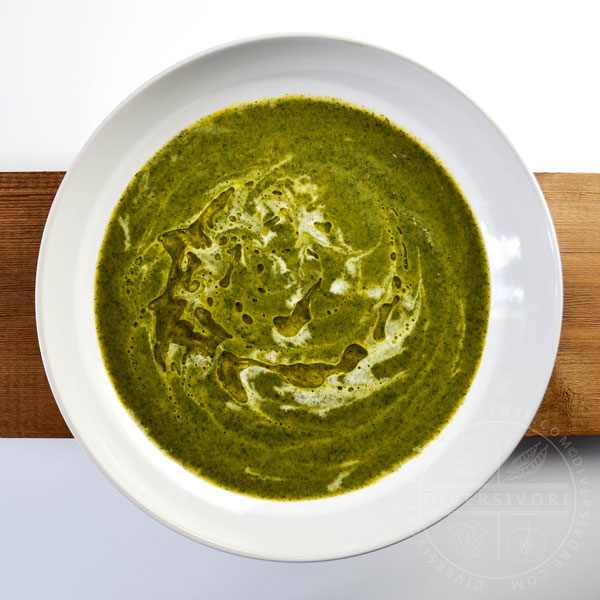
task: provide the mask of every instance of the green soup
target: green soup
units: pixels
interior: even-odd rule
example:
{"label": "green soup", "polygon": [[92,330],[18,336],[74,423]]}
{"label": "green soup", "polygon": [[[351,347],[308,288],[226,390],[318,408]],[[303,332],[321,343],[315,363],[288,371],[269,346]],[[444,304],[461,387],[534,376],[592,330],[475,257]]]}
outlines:
{"label": "green soup", "polygon": [[151,439],[170,456],[201,477],[227,489],[264,498],[291,500],[324,497],[360,488],[395,470],[439,433],[464,399],[479,364],[487,329],[490,281],[484,246],[472,212],[448,172],[421,144],[385,119],[337,100],[291,96],[235,106],[206,117],[173,137],[135,176],[123,194],[108,225],[97,268],[95,307],[99,340],[106,366],[119,397]]}

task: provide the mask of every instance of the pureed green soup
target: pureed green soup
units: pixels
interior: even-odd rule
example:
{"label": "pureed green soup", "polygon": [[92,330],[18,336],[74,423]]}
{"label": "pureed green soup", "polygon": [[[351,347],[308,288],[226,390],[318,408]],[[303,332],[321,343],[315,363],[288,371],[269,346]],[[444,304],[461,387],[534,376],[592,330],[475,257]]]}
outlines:
{"label": "pureed green soup", "polygon": [[385,119],[337,100],[291,96],[235,106],[206,117],[178,134],[150,159],[128,185],[109,222],[98,263],[95,302],[98,334],[104,360],[117,393],[150,438],[186,468],[224,488],[263,498],[293,500],[330,496],[359,488],[396,469],[439,433],[464,399],[478,366],[483,349],[488,319],[490,282],[484,246],[475,219],[453,179],[425,147]]}

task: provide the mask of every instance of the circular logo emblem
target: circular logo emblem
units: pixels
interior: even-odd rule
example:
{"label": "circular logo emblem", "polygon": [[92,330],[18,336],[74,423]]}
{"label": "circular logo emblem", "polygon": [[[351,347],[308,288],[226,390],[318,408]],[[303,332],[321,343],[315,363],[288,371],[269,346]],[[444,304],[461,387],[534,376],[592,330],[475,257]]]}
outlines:
{"label": "circular logo emblem", "polygon": [[[438,573],[460,585],[478,589],[526,589],[547,578],[551,571],[569,560],[578,547],[588,521],[591,493],[586,470],[575,442],[565,437],[539,437],[524,438],[510,457],[484,487],[452,514],[414,538],[419,551]],[[443,502],[447,503],[449,495],[457,501],[462,499],[467,489],[461,482],[477,476],[487,455],[496,451],[494,447],[483,447],[479,425],[463,432],[449,450],[450,465],[444,482],[439,483],[439,478],[422,476],[417,510],[421,518],[430,520]],[[502,421],[503,426],[511,426],[510,422]],[[494,427],[495,422],[482,425]]]}

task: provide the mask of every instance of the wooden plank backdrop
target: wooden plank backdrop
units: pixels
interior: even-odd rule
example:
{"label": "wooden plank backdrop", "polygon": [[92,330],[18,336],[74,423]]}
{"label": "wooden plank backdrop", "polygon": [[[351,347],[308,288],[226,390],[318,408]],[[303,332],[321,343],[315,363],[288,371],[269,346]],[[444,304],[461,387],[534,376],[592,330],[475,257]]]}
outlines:
{"label": "wooden plank backdrop", "polygon": [[[565,297],[562,335],[554,372],[543,401],[529,431],[529,435],[600,435],[600,174],[540,173],[537,177],[547,199],[555,223],[562,257]],[[34,306],[35,273],[39,244],[48,212],[64,173],[60,172],[0,173],[0,437],[67,437],[71,435],[59,412],[46,379],[37,343]]]}

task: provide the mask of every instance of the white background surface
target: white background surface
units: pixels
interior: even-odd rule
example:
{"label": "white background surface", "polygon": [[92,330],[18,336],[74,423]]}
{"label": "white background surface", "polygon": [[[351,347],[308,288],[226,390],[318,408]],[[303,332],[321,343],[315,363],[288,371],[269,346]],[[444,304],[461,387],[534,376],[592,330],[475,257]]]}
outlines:
{"label": "white background surface", "polygon": [[[361,600],[468,599],[504,600],[513,598],[597,600],[600,595],[598,560],[600,525],[597,505],[588,524],[581,526],[582,538],[573,536],[578,548],[571,551],[566,543],[561,551],[569,555],[556,563],[533,569],[531,582],[518,577],[500,581],[474,576],[452,567],[448,559],[456,559],[463,566],[470,567],[470,560],[462,560],[451,552],[441,555],[431,543],[452,536],[452,525],[461,525],[466,506],[430,529],[428,535],[422,533],[397,545],[363,556],[330,562],[301,564],[267,562],[233,556],[197,544],[159,524],[121,496],[71,440],[0,440],[0,599],[28,599],[135,600],[216,599],[280,600],[285,599]],[[600,493],[598,461],[600,454],[596,438],[578,438],[575,447],[590,480],[592,493],[597,498]],[[516,573],[524,566],[513,562],[505,552],[484,551],[483,562],[473,566],[477,573],[493,572]],[[557,460],[546,464],[539,473],[525,481],[531,485],[564,473]],[[533,440],[526,440],[519,449],[531,447]]]}
{"label": "white background surface", "polygon": [[[337,34],[384,46],[423,63],[461,88],[501,126],[533,171],[600,171],[600,78],[597,73],[600,54],[597,2],[559,2],[352,2],[197,2],[169,1],[37,2],[0,0],[0,170],[66,170],[78,149],[105,115],[131,91],[163,68],[199,50],[237,38],[266,33],[299,31]],[[113,489],[72,440],[0,440],[0,598],[308,598],[493,597],[562,598],[571,594],[583,599],[600,597],[600,571],[596,566],[600,543],[600,509],[590,508],[590,519],[575,551],[558,566],[554,564],[521,591],[485,579],[482,591],[458,571],[451,572],[425,552],[425,534],[373,554],[343,561],[308,565],[274,564],[229,556],[188,541],[151,520]],[[600,439],[588,438],[575,441],[586,466],[592,490],[600,491]],[[554,456],[535,477],[550,478],[562,474],[560,459]],[[509,557],[483,553],[488,567],[511,568]],[[462,516],[461,511],[434,527],[431,535],[447,535],[448,524]]]}
{"label": "white background surface", "polygon": [[206,48],[241,37],[280,32],[317,32],[352,37],[389,48],[416,60],[453,82],[489,113],[516,146],[532,170],[600,171],[600,120],[597,116],[600,103],[600,79],[597,75],[600,46],[598,3],[593,0],[546,1],[506,0],[501,2],[461,1],[306,0],[292,3],[280,1],[124,0],[55,0],[0,0],[0,60],[2,76],[0,106],[0,164],[3,169],[64,169],[96,126],[118,102],[153,75],[177,61]]}

